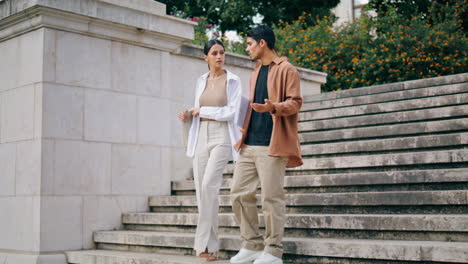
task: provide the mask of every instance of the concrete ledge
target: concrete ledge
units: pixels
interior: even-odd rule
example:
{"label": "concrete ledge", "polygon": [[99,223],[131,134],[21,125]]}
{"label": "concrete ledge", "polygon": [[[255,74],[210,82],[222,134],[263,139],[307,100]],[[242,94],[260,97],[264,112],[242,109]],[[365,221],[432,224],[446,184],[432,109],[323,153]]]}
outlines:
{"label": "concrete ledge", "polygon": [[[373,185],[406,184],[431,183],[464,182],[468,182],[468,169],[441,169],[439,170],[422,170],[400,171],[371,172],[357,173],[330,174],[295,176],[289,176],[285,177],[285,188],[291,188],[323,187],[342,186]],[[194,181],[173,181],[172,191],[195,191]],[[229,190],[233,179],[224,179],[220,189]]]}
{"label": "concrete ledge", "polygon": [[[113,5],[96,0],[87,1],[81,0],[66,0],[62,1],[42,0],[25,0],[24,5],[19,5],[13,14],[0,20],[0,42],[9,38],[41,27],[45,27],[120,41],[133,43],[137,45],[150,47],[168,51],[174,51],[184,42],[194,38],[193,26],[197,23],[181,19],[174,18],[170,16],[155,14],[151,15],[143,12]],[[1,4],[0,8],[7,8]]]}
{"label": "concrete ledge", "polygon": [[305,131],[321,130],[332,129],[337,129],[351,127],[357,127],[387,124],[395,124],[404,122],[425,121],[436,119],[459,117],[463,117],[468,115],[468,105],[461,105],[457,106],[449,106],[437,108],[405,111],[403,112],[387,113],[376,115],[349,117],[345,117],[332,119],[302,122],[299,123],[299,131]]}
{"label": "concrete ledge", "polygon": [[[160,32],[171,35],[186,35],[188,38],[193,39],[193,27],[196,23],[188,20],[167,16],[165,5],[151,0],[140,0],[136,1],[120,0],[63,0],[59,1],[53,0],[22,0],[20,1],[8,1],[4,4],[0,4],[0,19],[17,14],[31,8],[39,6],[68,12],[93,18],[110,21],[121,24],[132,26],[141,29]],[[187,25],[181,28],[180,25]]]}
{"label": "concrete ledge", "polygon": [[430,87],[416,89],[391,92],[379,94],[366,95],[355,97],[343,98],[312,102],[305,102],[302,106],[301,111],[307,111],[352,106],[354,106],[379,103],[393,101],[422,98],[430,97],[468,92],[468,83],[455,83],[457,84],[452,84],[440,86]]}
{"label": "concrete ledge", "polygon": [[[398,191],[396,192],[393,191],[389,192],[363,192],[341,193],[321,193],[299,194],[286,194],[286,206],[377,206],[381,206],[385,205],[390,206],[417,205],[463,205],[468,204],[468,191]],[[151,196],[149,199],[149,207],[194,207],[197,205],[195,196]],[[230,195],[219,195],[220,206],[231,206]],[[257,194],[257,204],[261,205],[261,196]]]}
{"label": "concrete ledge", "polygon": [[[406,100],[363,105],[355,106],[350,106],[339,108],[302,112],[299,115],[301,121],[326,119],[337,118],[352,116],[386,113],[403,111],[428,108],[440,107],[452,105],[457,105],[468,104],[468,93],[464,93],[462,94],[457,94],[423,98],[413,99]],[[468,83],[466,85],[468,89]]]}
{"label": "concrete ledge", "polygon": [[[85,250],[83,251],[72,251],[66,252],[69,263],[78,264],[102,264],[106,263],[119,264],[200,264],[200,257],[188,256],[170,255],[150,253],[130,252],[126,252],[110,250]],[[210,263],[217,264],[228,264],[230,261],[216,261]]]}
{"label": "concrete ledge", "polygon": [[456,147],[468,144],[468,133],[455,133],[453,134],[448,134],[424,136],[407,137],[387,139],[378,139],[357,141],[319,144],[314,144],[302,145],[302,155],[307,155],[346,154],[364,152],[368,153],[371,152],[405,150],[418,150],[426,148],[443,147]]}
{"label": "concrete ledge", "polygon": [[447,120],[425,121],[416,123],[402,124],[396,124],[383,126],[339,129],[330,131],[322,131],[304,132],[299,134],[301,143],[323,142],[332,141],[368,138],[390,137],[394,137],[412,135],[422,135],[428,133],[434,133],[447,132],[461,130],[468,130],[468,118],[462,118],[458,119]]}
{"label": "concrete ledge", "polygon": [[151,0],[97,0],[99,1],[110,4],[125,7],[131,9],[137,10],[143,12],[152,14],[156,14],[164,16],[166,15],[166,5],[162,3]]}
{"label": "concrete ledge", "polygon": [[67,263],[65,254],[29,254],[11,253],[1,252],[0,250],[0,263],[5,264],[63,264]]}
{"label": "concrete ledge", "polygon": [[440,86],[444,85],[467,82],[468,80],[468,73],[463,73],[459,74],[451,75],[446,76],[424,79],[402,82],[380,85],[351,89],[353,90],[348,90],[336,92],[325,93],[318,95],[304,97],[304,101],[308,102],[337,99],[348,97],[361,96],[366,95],[383,93],[397,91],[414,89],[426,87]]}
{"label": "concrete ledge", "polygon": [[331,169],[344,168],[365,168],[374,167],[393,166],[416,165],[424,165],[446,163],[456,164],[457,163],[464,163],[468,162],[468,150],[455,150],[453,151],[435,151],[411,153],[390,154],[374,155],[362,155],[357,158],[354,156],[328,158],[306,159],[302,166],[290,169],[295,171],[302,170]]}
{"label": "concrete ledge", "polygon": [[[287,214],[285,228],[316,229],[338,229],[353,230],[408,231],[416,231],[439,232],[445,231],[452,232],[468,232],[468,215],[414,215],[400,214],[396,215],[376,214],[361,215],[357,214]],[[122,220],[123,224],[143,225],[166,225],[197,226],[198,215],[191,213],[130,213],[122,215]],[[219,225],[222,227],[238,227],[233,213],[221,213],[219,216]],[[264,218],[260,213],[259,218],[260,226],[264,228]]]}
{"label": "concrete ledge", "polygon": [[[425,165],[449,163],[455,164],[457,163],[462,164],[468,162],[468,150],[454,150],[450,151],[434,151],[411,153],[383,154],[367,155],[351,156],[324,158],[306,158],[303,165],[295,168],[289,168],[285,171],[301,171],[306,170],[329,169],[363,168],[412,165]],[[224,173],[234,173],[234,164],[228,164],[225,169]]]}
{"label": "concrete ledge", "polygon": [[[468,243],[460,242],[436,242],[392,240],[388,241],[376,240],[332,239],[300,238],[288,237],[283,239],[284,250],[286,254],[296,254],[313,256],[332,257],[337,257],[351,259],[370,259],[418,261],[443,261],[459,263],[466,263],[468,260],[468,255],[466,255],[466,250]],[[163,246],[191,248],[193,246],[194,234],[188,233],[184,234],[144,231],[146,232],[130,231],[116,231],[112,232],[95,232],[95,241],[99,243],[125,244],[156,247]],[[220,236],[222,250],[237,251],[240,247],[240,240],[238,236],[226,235]]]}

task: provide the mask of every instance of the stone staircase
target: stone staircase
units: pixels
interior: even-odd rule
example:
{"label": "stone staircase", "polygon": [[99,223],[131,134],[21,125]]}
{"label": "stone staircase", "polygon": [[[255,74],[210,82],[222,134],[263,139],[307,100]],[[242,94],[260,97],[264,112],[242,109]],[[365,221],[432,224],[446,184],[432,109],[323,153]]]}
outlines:
{"label": "stone staircase", "polygon": [[[298,168],[288,169],[285,184],[287,191],[287,218],[284,241],[285,263],[316,263],[363,264],[380,263],[468,263],[468,73],[437,78],[398,83],[325,94],[306,98],[301,113],[300,133],[305,164]],[[95,232],[94,239],[98,250],[67,252],[69,263],[90,264],[100,263],[131,264],[180,263],[201,263],[191,254],[197,215],[193,181],[173,182],[173,195],[149,197],[151,212],[123,214],[124,230]],[[230,208],[229,193],[233,164],[229,164],[225,172],[225,177],[220,195],[220,211],[221,257],[226,259],[240,249],[239,232]]]}

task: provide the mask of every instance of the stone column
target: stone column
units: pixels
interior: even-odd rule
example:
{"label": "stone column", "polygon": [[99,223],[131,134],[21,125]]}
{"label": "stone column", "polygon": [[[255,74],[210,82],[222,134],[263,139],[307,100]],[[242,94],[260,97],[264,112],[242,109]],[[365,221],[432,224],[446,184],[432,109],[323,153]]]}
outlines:
{"label": "stone column", "polygon": [[193,38],[194,23],[166,15],[165,5],[149,0],[5,0],[0,2],[0,263],[65,263],[63,251],[93,248],[92,231],[119,228],[121,212],[147,211],[147,199],[149,195],[164,195],[170,193],[170,175],[176,170],[174,153],[181,153],[178,124],[174,114],[185,102],[171,86],[170,54],[184,42]]}

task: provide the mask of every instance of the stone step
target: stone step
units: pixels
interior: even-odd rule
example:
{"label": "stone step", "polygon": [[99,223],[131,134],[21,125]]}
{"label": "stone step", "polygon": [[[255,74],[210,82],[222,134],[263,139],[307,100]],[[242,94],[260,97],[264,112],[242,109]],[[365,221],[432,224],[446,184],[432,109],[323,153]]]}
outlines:
{"label": "stone step", "polygon": [[[367,172],[355,173],[329,174],[307,175],[292,175],[285,177],[284,184],[287,192],[291,192],[293,188],[302,188],[312,192],[311,188],[328,187],[367,186],[395,185],[422,184],[426,184],[461,183],[468,182],[468,169],[437,169],[433,170],[422,170],[400,171]],[[189,191],[195,192],[194,180],[182,180],[172,182],[172,192]],[[232,182],[231,178],[223,179],[221,190],[229,190]]]}
{"label": "stone step", "polygon": [[[66,254],[68,263],[79,264],[200,264],[202,260],[198,257],[192,256],[173,255],[150,253],[130,252],[111,250],[84,250],[82,251],[67,251]],[[215,264],[228,264],[229,260],[218,260],[220,261],[209,262]]]}
{"label": "stone step", "polygon": [[[387,231],[385,230],[440,232],[468,232],[468,215],[463,214],[453,215],[410,214],[369,214],[365,215],[357,214],[287,214],[287,219],[285,224],[285,228],[303,229],[333,229],[356,230],[374,230]],[[164,225],[193,226],[197,225],[198,214],[194,213],[125,213],[122,217],[122,223],[128,225]],[[233,213],[221,213],[219,216],[219,227],[238,227]],[[260,226],[264,228],[264,222],[263,215],[259,215]]]}
{"label": "stone step", "polygon": [[[388,102],[363,105],[355,105],[344,107],[329,109],[310,111],[304,111],[303,108],[299,116],[301,121],[320,120],[331,119],[343,117],[359,116],[366,115],[386,113],[406,111],[410,110],[432,108],[454,105],[468,104],[468,93],[463,93],[461,94],[457,94],[423,98]],[[468,83],[462,85],[467,86],[468,91]]]}
{"label": "stone step", "polygon": [[331,142],[351,140],[377,138],[384,138],[408,136],[420,136],[426,134],[444,133],[462,131],[468,131],[468,118],[456,119],[418,122],[405,124],[397,124],[371,127],[349,128],[327,131],[323,131],[303,132],[299,133],[301,143],[314,143]]}
{"label": "stone step", "polygon": [[416,121],[427,121],[446,118],[464,117],[468,116],[468,104],[464,105],[450,106],[435,108],[388,113],[364,116],[349,117],[312,121],[299,122],[299,131],[313,131],[328,130],[346,128],[371,126],[382,125],[398,124]]}
{"label": "stone step", "polygon": [[405,151],[414,150],[421,151],[430,148],[459,148],[468,144],[468,132],[463,133],[457,133],[436,135],[408,137],[385,139],[378,139],[355,141],[349,141],[332,143],[314,144],[307,144],[301,146],[303,156],[343,155],[344,154],[349,155],[355,153],[387,152],[392,151]]}
{"label": "stone step", "polygon": [[[410,153],[382,154],[351,156],[346,156],[323,158],[304,158],[304,164],[298,167],[285,169],[287,172],[310,171],[319,170],[342,169],[373,168],[386,167],[417,166],[449,163],[452,164],[462,164],[466,165],[468,161],[468,149],[461,149],[463,150],[438,151],[434,151]],[[234,172],[234,164],[228,164],[223,172],[231,174]]]}
{"label": "stone step", "polygon": [[362,87],[357,89],[347,90],[336,92],[326,93],[304,97],[304,102],[315,102],[331,100],[343,98],[364,96],[369,95],[375,95],[384,94],[397,91],[409,91],[415,89],[430,87],[434,87],[468,82],[468,73],[463,73],[459,74],[451,75],[446,76],[402,82],[388,84],[378,85],[367,87]]}
{"label": "stone step", "polygon": [[[289,254],[310,256],[343,258],[350,259],[369,259],[388,260],[411,261],[428,261],[441,262],[464,263],[468,263],[468,255],[466,250],[468,247],[468,243],[464,242],[415,241],[391,240],[345,239],[285,237],[283,241],[284,250],[285,254]],[[189,248],[193,247],[194,233],[177,233],[145,231],[103,231],[94,233],[94,239],[100,248],[102,244],[116,245],[121,244],[127,246],[156,248],[154,247],[166,247]],[[240,248],[240,240],[238,236],[234,235],[220,235],[220,244],[221,250],[235,252]]]}
{"label": "stone step", "polygon": [[361,96],[320,101],[312,102],[306,102],[302,105],[301,110],[302,111],[322,110],[336,108],[382,103],[387,102],[421,98],[429,98],[446,95],[462,93],[468,92],[468,83],[457,83],[447,85],[408,90],[399,91]]}
{"label": "stone step", "polygon": [[[420,205],[464,205],[468,204],[468,191],[462,190],[452,190],[448,191],[411,191],[367,192],[335,193],[318,193],[286,194],[286,207],[323,206],[398,206],[409,205],[413,206]],[[197,204],[195,196],[151,196],[149,199],[149,207],[196,207]],[[230,195],[219,195],[219,204],[223,207],[231,207]],[[257,194],[257,205],[260,205],[261,200],[261,196]]]}

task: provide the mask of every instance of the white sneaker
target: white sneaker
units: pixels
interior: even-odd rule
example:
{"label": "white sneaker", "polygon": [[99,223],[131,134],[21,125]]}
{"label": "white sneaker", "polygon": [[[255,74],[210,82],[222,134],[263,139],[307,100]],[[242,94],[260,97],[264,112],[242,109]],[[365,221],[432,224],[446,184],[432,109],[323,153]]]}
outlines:
{"label": "white sneaker", "polygon": [[230,263],[237,264],[244,264],[244,263],[253,261],[262,254],[262,251],[254,251],[243,248],[241,248],[239,252],[234,256],[230,259]]}
{"label": "white sneaker", "polygon": [[274,256],[271,254],[266,252],[262,252],[262,254],[255,260],[253,264],[283,264],[283,263],[282,259],[279,258]]}

